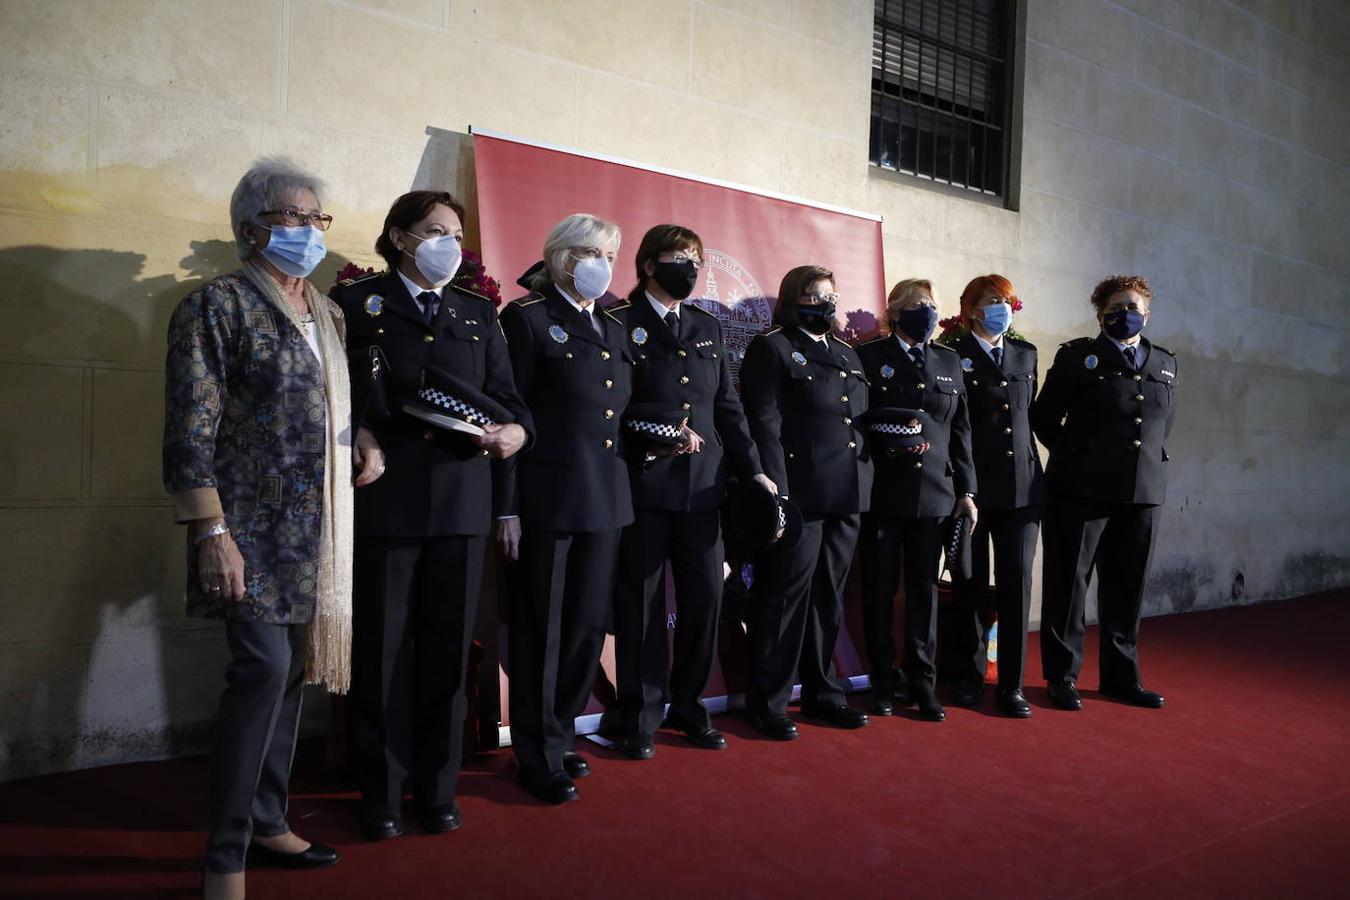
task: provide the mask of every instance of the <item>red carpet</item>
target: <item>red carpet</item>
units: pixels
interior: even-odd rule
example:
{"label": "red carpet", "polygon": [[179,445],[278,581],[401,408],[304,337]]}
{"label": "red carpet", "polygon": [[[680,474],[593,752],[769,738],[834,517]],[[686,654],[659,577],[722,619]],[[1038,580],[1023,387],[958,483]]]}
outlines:
{"label": "red carpet", "polygon": [[[291,822],[300,834],[341,847],[344,861],[318,873],[250,872],[249,897],[684,897],[709,891],[717,897],[1330,897],[1350,894],[1350,674],[1345,648],[1350,628],[1350,590],[1259,606],[1150,620],[1144,623],[1144,667],[1148,685],[1167,694],[1166,710],[1144,711],[1101,700],[1089,689],[1081,714],[1049,709],[1039,684],[1027,691],[1036,711],[1027,723],[954,708],[940,726],[897,716],[852,733],[803,724],[801,740],[785,745],[758,740],[732,716],[718,719],[732,746],[722,754],[700,751],[663,736],[655,760],[634,763],[598,748],[587,749],[595,774],[580,783],[581,801],[561,808],[539,806],[515,786],[508,751],[476,760],[462,778],[463,830],[435,838],[416,833],[375,846],[354,834],[354,795],[326,782],[316,746],[296,766]],[[197,882],[206,772],[203,758],[105,768],[0,785],[0,896],[185,897]],[[1096,673],[1091,651],[1084,673]]]}

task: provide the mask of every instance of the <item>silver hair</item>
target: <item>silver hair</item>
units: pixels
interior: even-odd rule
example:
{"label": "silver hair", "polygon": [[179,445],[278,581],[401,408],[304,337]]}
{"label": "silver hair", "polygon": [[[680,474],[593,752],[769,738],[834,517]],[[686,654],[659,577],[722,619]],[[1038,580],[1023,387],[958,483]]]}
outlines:
{"label": "silver hair", "polygon": [[322,208],[325,186],[322,180],[308,172],[286,157],[266,157],[258,159],[240,180],[233,192],[230,204],[231,225],[239,259],[246,260],[256,252],[256,247],[243,236],[242,224],[254,222],[266,210],[275,209],[284,204],[288,196],[297,190],[309,190],[317,197]]}
{"label": "silver hair", "polygon": [[560,284],[564,283],[566,259],[572,247],[584,248],[593,247],[602,249],[612,242],[616,251],[621,241],[621,231],[618,225],[586,213],[576,213],[566,217],[551,230],[544,244],[544,260],[548,276],[536,279],[536,289],[549,281]]}

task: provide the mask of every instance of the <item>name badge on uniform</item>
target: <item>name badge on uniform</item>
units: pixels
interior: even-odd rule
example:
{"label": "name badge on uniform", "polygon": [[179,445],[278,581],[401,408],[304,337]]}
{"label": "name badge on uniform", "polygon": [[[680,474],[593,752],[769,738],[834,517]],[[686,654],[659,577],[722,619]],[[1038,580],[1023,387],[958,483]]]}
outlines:
{"label": "name badge on uniform", "polygon": [[364,302],[364,309],[368,315],[373,317],[378,316],[382,313],[384,300],[382,296],[378,294],[372,294],[367,297]]}
{"label": "name badge on uniform", "polygon": [[631,330],[631,338],[634,343],[638,345],[644,345],[648,339],[648,333],[645,328],[639,326]]}
{"label": "name badge on uniform", "polygon": [[549,336],[556,342],[560,344],[566,343],[569,339],[569,335],[561,326],[554,324],[549,327],[548,332]]}
{"label": "name badge on uniform", "polygon": [[1093,370],[1097,368],[1098,364],[1098,358],[1095,354],[1090,354],[1084,358],[1083,365],[1089,370]]}
{"label": "name badge on uniform", "polygon": [[961,366],[963,370],[967,372],[972,371],[974,367],[972,359],[964,356],[961,360]]}
{"label": "name badge on uniform", "polygon": [[895,373],[895,369],[887,363],[880,368],[881,377],[885,379],[891,379]]}
{"label": "name badge on uniform", "polygon": [[800,351],[795,351],[790,355],[793,361],[800,365],[805,366],[807,362],[806,358]]}

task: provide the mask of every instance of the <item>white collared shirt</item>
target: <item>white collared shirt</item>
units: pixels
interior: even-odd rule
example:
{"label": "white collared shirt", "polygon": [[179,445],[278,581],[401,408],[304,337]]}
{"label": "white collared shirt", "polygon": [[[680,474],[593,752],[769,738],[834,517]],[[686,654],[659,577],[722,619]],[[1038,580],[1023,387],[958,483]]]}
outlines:
{"label": "white collared shirt", "polygon": [[828,338],[828,333],[824,335],[818,335],[811,332],[804,328],[798,328],[804,334],[816,341],[824,344]]}
{"label": "white collared shirt", "polygon": [[425,289],[417,285],[400,270],[395,271],[416,304],[419,310],[425,313],[425,307],[422,301],[419,299],[420,295],[428,290],[436,295],[438,299],[442,298],[442,294],[443,286]]}
{"label": "white collared shirt", "polygon": [[994,360],[993,349],[1002,349],[1003,345],[1003,335],[1001,334],[996,337],[995,341],[991,343],[983,338],[972,330],[971,334],[991,360]]}
{"label": "white collared shirt", "polygon": [[644,291],[644,293],[658,317],[664,320],[665,316],[668,312],[675,312],[678,321],[681,311],[681,303],[676,303],[672,308],[658,300],[649,292]]}
{"label": "white collared shirt", "polygon": [[583,306],[570,292],[555,283],[555,287],[561,296],[590,323],[598,334],[600,330],[600,324],[595,317],[596,310],[595,301],[587,301],[587,305]]}
{"label": "white collared shirt", "polygon": [[1131,347],[1135,349],[1136,362],[1137,368],[1142,368],[1148,357],[1148,353],[1145,348],[1141,336],[1135,336],[1139,339],[1133,344],[1128,344],[1118,340],[1106,333],[1102,332],[1108,339],[1118,347],[1123,355],[1125,350]]}
{"label": "white collared shirt", "polygon": [[910,351],[913,347],[917,346],[926,353],[926,346],[919,344],[911,344],[897,331],[892,334],[901,347],[906,356],[910,356]]}

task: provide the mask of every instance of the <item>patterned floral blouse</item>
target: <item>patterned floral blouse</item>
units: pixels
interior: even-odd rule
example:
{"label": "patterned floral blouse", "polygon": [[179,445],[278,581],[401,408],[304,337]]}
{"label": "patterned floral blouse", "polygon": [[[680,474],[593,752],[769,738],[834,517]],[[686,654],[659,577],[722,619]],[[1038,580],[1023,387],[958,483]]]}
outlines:
{"label": "patterned floral blouse", "polygon": [[[168,330],[163,476],[180,521],[222,514],[243,557],[246,594],[238,603],[200,589],[196,552],[189,537],[186,605],[188,616],[298,625],[312,621],[316,602],[324,478],[327,407],[322,369],[303,333],[239,271],[216,278],[182,300],[173,313]],[[342,312],[330,301],[328,311],[344,335]]]}

